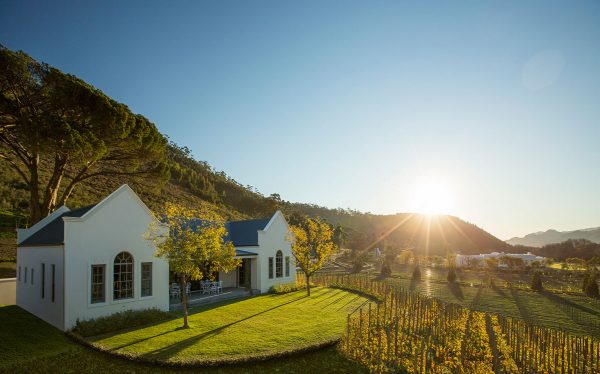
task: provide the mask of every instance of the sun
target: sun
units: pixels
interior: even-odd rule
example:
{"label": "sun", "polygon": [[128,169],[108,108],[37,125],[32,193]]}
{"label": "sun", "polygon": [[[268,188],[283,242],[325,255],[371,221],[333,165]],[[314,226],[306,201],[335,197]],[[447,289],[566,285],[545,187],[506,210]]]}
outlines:
{"label": "sun", "polygon": [[417,183],[414,190],[412,201],[413,210],[419,213],[430,215],[451,214],[454,208],[454,195],[451,186],[444,180],[432,178]]}

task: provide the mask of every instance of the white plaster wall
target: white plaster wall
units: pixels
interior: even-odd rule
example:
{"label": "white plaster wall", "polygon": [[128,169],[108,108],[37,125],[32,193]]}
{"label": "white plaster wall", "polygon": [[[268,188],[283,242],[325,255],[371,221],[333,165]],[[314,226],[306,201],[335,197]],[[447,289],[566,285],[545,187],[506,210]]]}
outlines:
{"label": "white plaster wall", "polygon": [[[56,327],[64,330],[63,313],[63,247],[56,247],[21,247],[17,249],[17,275],[18,277],[20,272],[20,281],[17,276],[16,288],[16,301],[17,305]],[[41,294],[42,278],[42,263],[45,263],[45,296],[42,300]],[[55,295],[54,302],[52,302],[52,264],[55,264]],[[31,269],[34,268],[34,283],[31,282]],[[27,267],[27,282],[25,282],[25,267]]]}
{"label": "white plaster wall", "polygon": [[16,278],[4,278],[0,280],[0,305],[14,305],[16,302]]}
{"label": "white plaster wall", "polygon": [[[296,278],[296,269],[291,250],[291,243],[286,240],[289,230],[287,223],[282,213],[278,211],[273,217],[269,225],[262,231],[258,231],[258,240],[259,246],[256,251],[259,255],[257,261],[257,267],[258,287],[263,293],[268,291],[270,287],[276,284],[293,283]],[[276,279],[275,264],[275,254],[279,250],[283,251],[283,277]],[[269,279],[268,258],[273,256],[273,279]],[[285,277],[285,257],[290,256],[290,268],[289,277]]]}
{"label": "white plaster wall", "polygon": [[[81,218],[65,220],[65,329],[71,329],[75,324],[77,319],[84,320],[108,315],[125,310],[136,310],[154,308],[169,310],[169,296],[168,287],[169,267],[167,262],[154,256],[155,249],[152,243],[142,238],[152,217],[147,210],[128,187],[124,186]],[[128,251],[134,258],[134,298],[125,300],[113,300],[113,264],[115,256],[122,251]],[[106,264],[106,275],[105,303],[91,304],[91,265]],[[141,298],[141,262],[153,262],[153,289],[152,296]]]}
{"label": "white plaster wall", "polygon": [[235,269],[228,271],[230,272],[219,271],[219,280],[223,282],[223,287],[237,287],[237,268]]}

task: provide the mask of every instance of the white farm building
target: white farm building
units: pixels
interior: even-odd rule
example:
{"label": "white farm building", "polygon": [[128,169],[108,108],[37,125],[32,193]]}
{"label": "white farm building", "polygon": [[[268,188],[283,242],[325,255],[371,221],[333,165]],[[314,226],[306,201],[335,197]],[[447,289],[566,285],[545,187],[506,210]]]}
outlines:
{"label": "white farm building", "polygon": [[524,254],[516,254],[500,252],[493,252],[488,254],[468,255],[462,255],[458,254],[456,257],[456,267],[467,267],[471,266],[478,267],[482,267],[486,265],[486,259],[495,259],[499,261],[499,268],[507,267],[507,265],[501,261],[506,258],[511,259],[521,259],[524,266],[531,266],[534,262],[538,262],[542,266],[547,258],[535,255],[529,252]]}
{"label": "white farm building", "polygon": [[[74,210],[63,206],[28,229],[19,229],[17,235],[17,275],[16,298],[17,305],[64,331],[74,328],[76,321],[100,317],[122,311],[154,308],[169,311],[170,303],[169,287],[174,275],[170,274],[168,262],[154,256],[155,248],[151,241],[143,238],[154,215],[129,186],[123,185],[98,204]],[[216,276],[223,287],[251,289],[265,293],[274,284],[295,282],[296,268],[292,260],[291,245],[287,239],[288,226],[282,213],[278,211],[270,219],[227,222],[226,226],[231,240],[236,248],[236,257],[243,259],[241,266],[227,273],[219,272]]]}

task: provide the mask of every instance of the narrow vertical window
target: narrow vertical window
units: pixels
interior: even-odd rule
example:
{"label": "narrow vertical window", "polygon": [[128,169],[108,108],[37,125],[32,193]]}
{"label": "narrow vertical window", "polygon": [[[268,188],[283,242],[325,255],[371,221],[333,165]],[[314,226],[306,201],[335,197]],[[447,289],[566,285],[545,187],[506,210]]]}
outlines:
{"label": "narrow vertical window", "polygon": [[152,295],[152,262],[145,262],[141,264],[141,296],[143,297]]}
{"label": "narrow vertical window", "polygon": [[133,257],[128,252],[121,252],[116,256],[114,261],[113,282],[113,299],[116,300],[134,298],[133,265]]}
{"label": "narrow vertical window", "polygon": [[275,274],[276,278],[280,278],[283,277],[283,258],[282,251],[278,250],[276,254],[275,269]]}
{"label": "narrow vertical window", "polygon": [[54,302],[55,300],[55,264],[52,264],[51,269],[51,276],[52,280],[51,285],[51,301]]}
{"label": "narrow vertical window", "polygon": [[24,269],[24,283],[27,283],[28,274],[28,270],[26,266]]}
{"label": "narrow vertical window", "polygon": [[91,303],[100,303],[105,302],[105,265],[92,265],[91,270]]}
{"label": "narrow vertical window", "polygon": [[269,275],[269,279],[273,279],[273,257],[269,257],[268,259]]}
{"label": "narrow vertical window", "polygon": [[41,265],[41,298],[44,299],[45,297],[45,265],[43,262]]}
{"label": "narrow vertical window", "polygon": [[18,276],[17,274],[18,278],[18,281],[21,281],[21,266],[19,266],[18,269]]}
{"label": "narrow vertical window", "polygon": [[290,258],[291,257],[287,256],[285,258],[285,276],[288,277],[290,276]]}
{"label": "narrow vertical window", "polygon": [[34,285],[34,268],[32,268],[31,271],[31,285]]}

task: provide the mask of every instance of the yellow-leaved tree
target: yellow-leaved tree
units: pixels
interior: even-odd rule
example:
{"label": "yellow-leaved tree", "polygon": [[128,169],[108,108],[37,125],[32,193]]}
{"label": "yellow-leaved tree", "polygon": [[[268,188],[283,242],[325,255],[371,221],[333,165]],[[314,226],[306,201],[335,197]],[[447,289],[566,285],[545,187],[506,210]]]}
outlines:
{"label": "yellow-leaved tree", "polygon": [[170,270],[176,273],[179,277],[183,308],[184,328],[189,328],[188,321],[188,301],[185,286],[189,280],[214,279],[214,273],[220,270],[229,271],[240,265],[241,261],[235,257],[235,248],[231,241],[226,241],[227,233],[224,221],[215,216],[201,211],[189,209],[175,204],[167,203],[164,214],[159,222],[151,222],[147,235],[149,239],[153,240],[156,246],[155,256],[163,258],[169,262]]}
{"label": "yellow-leaved tree", "polygon": [[307,295],[310,296],[310,277],[317,271],[321,269],[337,248],[333,241],[333,231],[331,226],[318,217],[316,218],[305,217],[296,225],[290,226],[290,239],[292,246],[292,252],[295,259],[296,263],[304,273],[306,277],[307,289]]}

